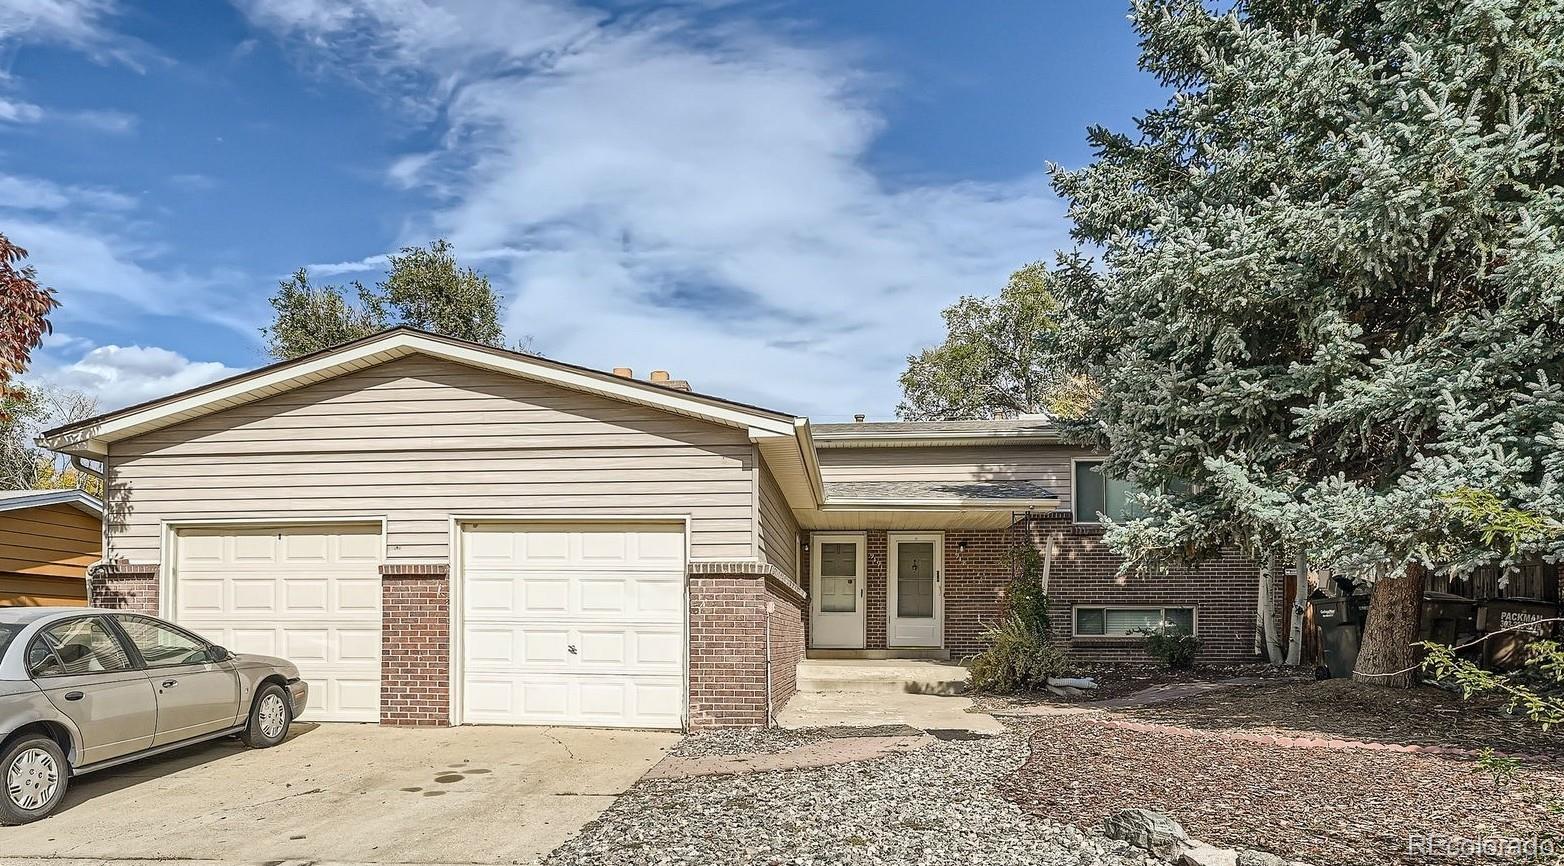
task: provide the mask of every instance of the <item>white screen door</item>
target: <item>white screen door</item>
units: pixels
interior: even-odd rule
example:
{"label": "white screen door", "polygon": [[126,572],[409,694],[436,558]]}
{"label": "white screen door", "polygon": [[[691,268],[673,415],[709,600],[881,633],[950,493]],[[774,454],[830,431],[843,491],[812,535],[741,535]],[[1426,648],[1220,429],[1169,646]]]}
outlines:
{"label": "white screen door", "polygon": [[942,538],[939,534],[893,534],[888,535],[888,566],[887,631],[888,645],[892,647],[938,647],[942,645],[943,591],[943,573]]}
{"label": "white screen door", "polygon": [[813,537],[811,556],[811,646],[823,648],[862,648],[864,644],[865,560],[864,537],[860,535],[830,535],[818,534]]}

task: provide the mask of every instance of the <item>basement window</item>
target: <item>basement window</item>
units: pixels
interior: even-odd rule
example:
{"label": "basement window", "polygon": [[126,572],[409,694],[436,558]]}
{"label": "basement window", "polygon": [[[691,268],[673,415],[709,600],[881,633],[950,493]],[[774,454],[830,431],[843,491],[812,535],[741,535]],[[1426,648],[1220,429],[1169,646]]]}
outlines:
{"label": "basement window", "polygon": [[1138,629],[1152,629],[1165,622],[1187,633],[1193,634],[1196,630],[1196,613],[1194,607],[1075,607],[1074,612],[1074,635],[1078,637],[1141,637]]}

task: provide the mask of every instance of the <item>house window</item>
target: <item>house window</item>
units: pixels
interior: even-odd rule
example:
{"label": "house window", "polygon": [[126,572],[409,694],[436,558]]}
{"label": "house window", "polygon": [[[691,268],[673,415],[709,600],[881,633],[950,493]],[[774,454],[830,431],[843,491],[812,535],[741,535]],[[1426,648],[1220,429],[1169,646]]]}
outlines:
{"label": "house window", "polygon": [[1074,613],[1074,632],[1075,636],[1098,637],[1137,637],[1139,629],[1154,629],[1164,622],[1191,635],[1196,631],[1195,607],[1076,607]]}
{"label": "house window", "polygon": [[1101,470],[1104,460],[1074,460],[1073,504],[1075,521],[1079,523],[1099,523],[1103,514],[1116,522],[1139,516],[1141,512],[1135,497],[1141,490],[1131,482],[1106,476]]}

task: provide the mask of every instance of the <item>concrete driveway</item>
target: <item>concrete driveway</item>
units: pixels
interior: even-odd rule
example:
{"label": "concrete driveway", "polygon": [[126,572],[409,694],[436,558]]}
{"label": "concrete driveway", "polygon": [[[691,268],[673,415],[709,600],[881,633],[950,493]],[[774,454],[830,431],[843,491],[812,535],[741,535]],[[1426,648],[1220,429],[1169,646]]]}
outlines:
{"label": "concrete driveway", "polygon": [[572,728],[472,727],[409,730],[362,725],[312,725],[301,722],[287,741],[272,750],[251,751],[228,739],[84,777],[71,786],[64,808],[48,819],[19,827],[0,827],[0,849],[7,864],[36,857],[54,860],[179,860],[269,863],[292,860],[367,863],[530,863],[538,860],[603,811],[680,739],[677,733]]}

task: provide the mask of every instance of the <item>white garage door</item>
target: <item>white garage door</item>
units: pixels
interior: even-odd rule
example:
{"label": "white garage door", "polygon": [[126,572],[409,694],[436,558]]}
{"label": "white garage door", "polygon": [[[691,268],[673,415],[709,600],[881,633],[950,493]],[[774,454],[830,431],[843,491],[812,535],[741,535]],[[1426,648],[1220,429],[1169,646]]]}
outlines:
{"label": "white garage door", "polygon": [[279,656],[295,663],[311,687],[307,720],[378,722],[380,681],[381,593],[378,567],[383,555],[378,525],[181,529],[177,534],[174,604],[174,620],[235,652]]}
{"label": "white garage door", "polygon": [[684,537],[681,525],[537,525],[489,524],[463,527],[463,721],[470,723],[550,724],[666,728],[681,727],[684,689]]}

